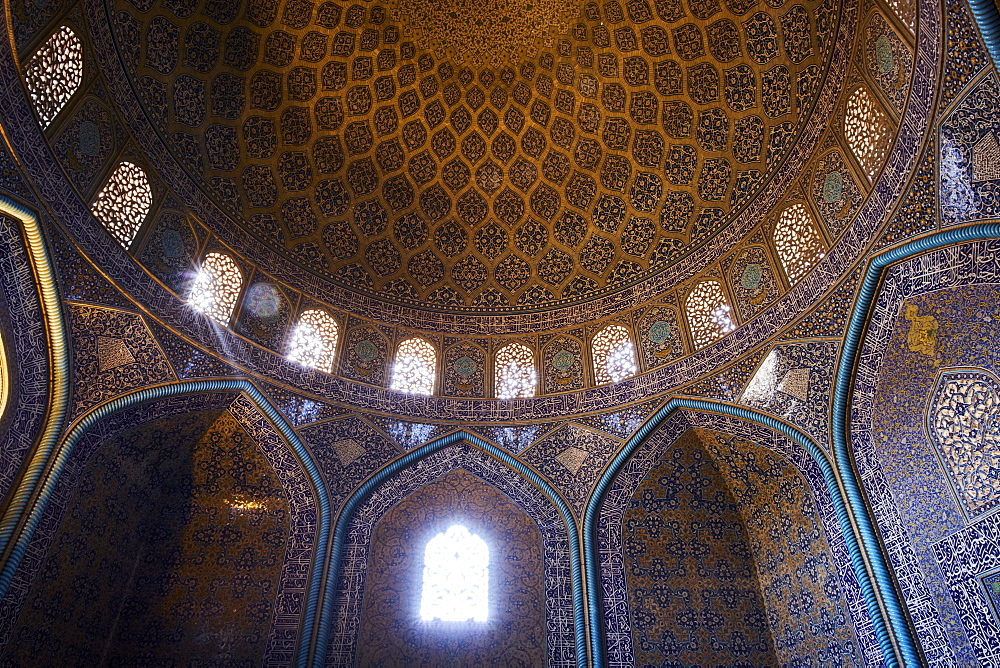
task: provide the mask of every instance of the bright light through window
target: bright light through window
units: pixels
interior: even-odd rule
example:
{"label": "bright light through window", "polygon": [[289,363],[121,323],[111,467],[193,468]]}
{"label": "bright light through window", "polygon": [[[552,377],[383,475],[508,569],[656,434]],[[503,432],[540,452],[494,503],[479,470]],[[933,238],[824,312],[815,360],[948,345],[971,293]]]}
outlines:
{"label": "bright light through window", "polygon": [[689,295],[686,301],[686,308],[692,335],[697,348],[703,347],[735,330],[736,326],[731,308],[727,301],[721,284],[713,280],[707,280],[699,284]]}
{"label": "bright light through window", "polygon": [[530,349],[520,343],[512,343],[499,350],[496,356],[496,394],[499,399],[510,399],[522,397],[534,397],[537,383],[537,373],[535,368],[533,355]]}
{"label": "bright light through window", "polygon": [[331,372],[338,339],[338,326],[335,320],[326,312],[318,309],[310,309],[302,313],[292,335],[289,346],[288,359],[304,366],[310,367],[327,372]]}
{"label": "bright light through window", "polygon": [[635,349],[627,329],[620,325],[609,325],[595,336],[592,343],[595,376],[598,384],[617,383],[636,374],[638,370],[636,360]]}
{"label": "bright light through window", "polygon": [[24,75],[29,94],[39,116],[42,128],[47,128],[53,119],[63,108],[82,83],[84,64],[82,44],[71,28],[65,25],[58,28],[54,33],[36,52],[26,66]]}
{"label": "bright light through window", "polygon": [[228,256],[222,253],[212,252],[205,257],[200,268],[191,283],[188,302],[191,307],[215,319],[223,324],[227,324],[233,312],[242,284],[242,275],[236,263]]}
{"label": "bright light through window", "polygon": [[422,593],[420,614],[423,621],[438,620],[452,622],[463,622],[468,621],[485,622],[488,618],[489,560],[489,548],[485,541],[461,525],[454,525],[430,539],[425,550]]}
{"label": "bright light through window", "polygon": [[429,395],[433,392],[435,378],[436,360],[436,354],[433,346],[421,338],[415,337],[403,341],[398,348],[392,371],[391,389],[412,394]]}

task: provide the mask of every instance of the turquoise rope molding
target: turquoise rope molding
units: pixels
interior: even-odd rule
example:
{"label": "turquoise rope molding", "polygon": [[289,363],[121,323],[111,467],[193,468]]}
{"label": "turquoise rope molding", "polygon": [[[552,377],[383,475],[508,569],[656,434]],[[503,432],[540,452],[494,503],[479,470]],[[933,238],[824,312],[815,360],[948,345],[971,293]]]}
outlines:
{"label": "turquoise rope molding", "polygon": [[855,473],[850,443],[848,414],[850,409],[850,396],[860,345],[882,277],[890,265],[943,247],[971,241],[1000,238],[1000,223],[982,223],[952,229],[915,240],[871,258],[852,311],[834,381],[832,409],[832,428],[834,457],[847,502],[853,513],[888,616],[890,625],[906,666],[923,665],[917,641],[908,622],[905,606],[895,586],[890,568],[881,549],[876,530],[868,513],[863,491]]}
{"label": "turquoise rope molding", "polygon": [[358,509],[378,487],[393,476],[431,454],[445,447],[461,442],[469,443],[497,459],[538,487],[555,505],[565,522],[569,540],[574,608],[577,664],[580,668],[587,667],[587,648],[581,555],[576,522],[567,504],[551,486],[535,472],[506,452],[475,435],[463,430],[439,438],[399,458],[377,472],[352,494],[340,514],[334,534],[334,545],[331,555],[331,561],[320,619],[323,624],[317,634],[317,649],[313,661],[313,665],[321,665],[325,657],[329,627],[332,622],[334,601],[339,579],[342,553],[350,525]]}
{"label": "turquoise rope molding", "polygon": [[242,392],[274,425],[290,446],[305,470],[314,489],[317,506],[317,523],[316,552],[305,605],[303,610],[302,635],[299,641],[299,665],[305,665],[304,659],[313,640],[310,635],[315,626],[315,616],[319,600],[324,560],[320,557],[328,546],[332,521],[328,493],[319,472],[308,451],[282,416],[255,386],[245,379],[190,381],[144,389],[121,396],[86,413],[73,427],[60,443],[48,474],[43,481],[37,498],[9,556],[0,572],[0,599],[5,596],[48,502],[75,446],[94,424],[111,414],[137,404],[179,395],[209,392]]}
{"label": "turquoise rope molding", "polygon": [[[10,502],[0,519],[0,555],[4,555],[17,541],[18,528],[27,509],[35,502],[34,498],[63,428],[69,399],[70,379],[67,336],[52,263],[45,244],[39,220],[35,214],[24,206],[6,196],[0,195],[0,212],[20,221],[25,236],[26,246],[36,281],[49,349],[50,397],[44,424],[34,450],[30,455]],[[2,594],[6,592],[7,583],[2,585]]]}
{"label": "turquoise rope molding", "polygon": [[992,59],[995,68],[1000,69],[1000,12],[994,0],[969,0],[970,9],[979,28],[985,43],[986,48]]}
{"label": "turquoise rope molding", "polygon": [[[675,412],[681,410],[720,413],[751,422],[781,433],[803,446],[820,467],[827,485],[841,529],[873,626],[874,631],[887,666],[899,666],[891,635],[887,630],[875,588],[883,595],[882,583],[872,582],[865,564],[864,553],[856,538],[848,507],[844,501],[832,463],[811,438],[796,428],[769,415],[744,407],[712,401],[681,398],[672,398],[662,407],[630,438],[599,479],[586,508],[583,529],[584,552],[587,565],[587,604],[590,622],[590,640],[594,666],[606,665],[606,646],[600,594],[601,587],[597,538],[597,526],[598,516],[607,492],[619,472],[637,448],[649,437]],[[865,543],[865,553],[872,547]]]}

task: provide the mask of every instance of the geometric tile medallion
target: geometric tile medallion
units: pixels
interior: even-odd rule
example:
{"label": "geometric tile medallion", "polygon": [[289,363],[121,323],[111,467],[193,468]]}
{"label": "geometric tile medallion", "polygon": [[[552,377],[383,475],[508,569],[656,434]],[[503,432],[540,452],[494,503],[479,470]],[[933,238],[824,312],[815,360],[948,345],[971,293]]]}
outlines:
{"label": "geometric tile medallion", "polygon": [[777,390],[783,393],[794,397],[804,401],[808,401],[809,380],[811,369],[807,368],[798,368],[790,370],[786,373],[777,386]]}
{"label": "geometric tile medallion", "polygon": [[348,466],[365,454],[366,450],[353,439],[345,439],[334,443],[332,447],[336,454],[342,466]]}
{"label": "geometric tile medallion", "polygon": [[962,369],[941,373],[931,401],[927,424],[931,442],[947,474],[953,490],[968,519],[972,520],[996,508],[1000,503],[1000,381],[984,369]]}
{"label": "geometric tile medallion", "polygon": [[572,474],[575,475],[584,463],[589,455],[588,451],[583,449],[570,446],[554,458]]}
{"label": "geometric tile medallion", "polygon": [[136,361],[123,339],[103,336],[99,336],[97,342],[99,365],[100,372],[102,372],[132,363]]}

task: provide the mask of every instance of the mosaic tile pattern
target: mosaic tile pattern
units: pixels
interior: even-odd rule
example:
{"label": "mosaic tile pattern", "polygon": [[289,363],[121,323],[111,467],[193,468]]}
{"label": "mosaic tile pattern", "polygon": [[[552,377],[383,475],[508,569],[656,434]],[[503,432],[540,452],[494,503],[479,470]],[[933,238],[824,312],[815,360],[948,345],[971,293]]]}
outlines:
{"label": "mosaic tile pattern", "polygon": [[747,532],[740,519],[737,507],[718,469],[693,434],[688,434],[660,458],[636,490],[622,518],[626,532],[623,548],[636,665],[662,665],[669,663],[700,665],[733,662],[756,666],[778,662],[758,580],[758,568],[751,552]]}
{"label": "mosaic tile pattern", "polygon": [[554,424],[533,424],[531,425],[497,426],[477,426],[473,425],[466,427],[467,430],[480,436],[513,454],[517,454],[532,445],[548,431],[553,428]]}
{"label": "mosaic tile pattern", "polygon": [[[372,537],[361,615],[357,662],[360,666],[384,663],[400,665],[417,663],[475,665],[489,664],[501,657],[509,665],[543,665],[545,657],[545,615],[543,553],[540,533],[529,516],[501,492],[466,471],[457,470],[417,490],[387,512],[377,524]],[[471,630],[464,623],[421,622],[419,613],[424,573],[424,547],[429,539],[457,522],[485,541],[489,549],[489,620],[481,631]]]}
{"label": "mosaic tile pattern", "polygon": [[579,423],[597,428],[623,440],[632,435],[652,414],[660,404],[660,400],[656,400],[618,411],[609,412],[598,415],[582,418]]}
{"label": "mosaic tile pattern", "polygon": [[34,199],[29,190],[19,167],[5,145],[0,151],[0,189],[19,197],[25,201],[33,201]]}
{"label": "mosaic tile pattern", "polygon": [[334,626],[327,661],[338,665],[352,663],[356,655],[360,620],[368,570],[368,560],[377,523],[399,502],[453,471],[463,470],[504,494],[530,517],[541,536],[545,599],[545,637],[546,665],[570,667],[576,664],[572,598],[570,583],[569,540],[565,524],[556,510],[541,492],[524,478],[471,445],[460,444],[442,449],[420,460],[374,491],[358,510],[352,522],[341,568],[335,615],[339,622]]}
{"label": "mosaic tile pattern", "polygon": [[829,420],[830,392],[840,344],[833,342],[809,342],[811,343],[788,344],[775,348],[766,356],[740,396],[740,403],[750,406],[769,414],[783,418],[806,432],[818,443],[829,449]]}
{"label": "mosaic tile pattern", "polygon": [[577,515],[581,515],[591,488],[609,460],[620,447],[620,441],[600,433],[569,423],[552,432],[529,450],[522,454],[521,459],[548,478],[563,495]]}
{"label": "mosaic tile pattern", "polygon": [[295,306],[293,299],[297,299],[297,295],[290,295],[258,272],[250,279],[235,325],[235,331],[258,344],[281,354],[286,353],[283,344],[290,325],[292,310]]}
{"label": "mosaic tile pattern", "polygon": [[862,269],[857,267],[837,286],[831,294],[818,304],[816,308],[801,320],[784,335],[783,339],[793,339],[823,337],[838,337],[842,336],[846,328],[858,283],[860,280]]}
{"label": "mosaic tile pattern", "polygon": [[996,373],[995,349],[996,283],[1000,274],[997,243],[990,240],[934,251],[894,267],[886,276],[875,303],[867,335],[860,352],[861,371],[857,374],[852,409],[858,418],[852,426],[851,437],[860,477],[872,502],[872,508],[924,651],[932,664],[989,662],[995,652],[996,622],[988,612],[977,578],[1000,558],[1000,551],[985,537],[996,531],[993,514],[969,525],[925,429],[928,407],[940,370],[974,367]]}
{"label": "mosaic tile pattern", "polygon": [[809,487],[794,466],[782,457],[745,439],[697,429],[696,434],[720,471],[738,509],[747,533],[752,556],[758,567],[757,573],[778,658],[781,664],[859,665],[860,657],[850,622],[850,616],[829,545],[823,536],[822,524]]}
{"label": "mosaic tile pattern", "polygon": [[748,246],[736,256],[729,271],[729,283],[742,320],[747,321],[778,297],[778,290],[773,268],[765,248],[758,246]]}
{"label": "mosaic tile pattern", "polygon": [[167,359],[139,315],[85,305],[71,305],[68,309],[68,327],[73,346],[75,374],[71,415],[78,416],[91,407],[123,393],[175,379]]}
{"label": "mosaic tile pattern", "polygon": [[[843,537],[819,468],[804,449],[772,431],[730,417],[690,412],[675,413],[634,452],[609,489],[600,512],[598,543],[609,666],[633,666],[641,649],[632,643],[637,621],[629,603],[632,594],[627,581],[631,575],[625,559],[625,517],[631,502],[646,503],[635,493],[641,483],[690,429],[702,430],[716,466],[725,473],[730,494],[737,494],[740,517],[749,533],[755,558],[775,577],[774,584],[764,589],[769,627],[778,642],[779,657],[796,657],[808,665],[822,655],[821,664],[856,665],[860,660],[877,665],[882,659],[854,573],[849,566]],[[804,633],[794,630],[802,618],[788,615],[787,601],[800,597],[811,602],[819,623]],[[765,465],[780,467],[780,478],[739,473],[747,458],[754,463],[751,471]],[[801,504],[772,515],[753,513],[758,504],[789,503],[795,498]],[[779,494],[756,494],[751,490],[777,484],[785,491]],[[788,528],[791,517],[802,523],[802,533]],[[786,523],[785,529],[775,531],[771,522]],[[696,569],[688,575],[697,579],[705,575]],[[661,530],[667,536],[671,528],[665,524]],[[678,553],[687,549],[683,543],[678,545]],[[805,557],[805,570],[797,563]],[[797,588],[806,581],[810,587]],[[674,472],[667,476],[687,474]],[[682,459],[691,455],[677,454]],[[662,496],[658,491],[651,498]]]}
{"label": "mosaic tile pattern", "polygon": [[286,389],[270,385],[264,385],[263,392],[272,399],[278,409],[294,428],[326,419],[346,414],[349,410],[297,394]]}
{"label": "mosaic tile pattern", "polygon": [[938,165],[939,177],[939,209],[942,227],[975,220],[995,218],[1000,214],[1000,175],[995,169],[1000,152],[996,137],[1000,129],[997,117],[1000,112],[1000,84],[995,73],[991,73],[966,92],[956,107],[941,123]]}
{"label": "mosaic tile pattern", "polygon": [[912,67],[912,54],[899,35],[880,13],[875,12],[870,18],[865,33],[865,56],[869,74],[875,81],[883,94],[897,111],[901,111],[904,106]]}
{"label": "mosaic tile pattern", "polygon": [[379,433],[373,426],[356,416],[352,415],[307,426],[299,430],[299,435],[316,458],[317,464],[327,483],[332,508],[339,508],[362,482],[377,470],[401,454],[393,442]]}
{"label": "mosaic tile pattern", "polygon": [[[191,535],[233,555],[217,560],[221,569],[204,586],[224,587],[227,576],[235,597],[262,596],[267,604],[230,607],[257,621],[247,642],[256,643],[253,658],[267,665],[291,665],[302,609],[304,589],[315,535],[316,505],[307,479],[286,444],[270,424],[245,398],[224,394],[200,394],[174,397],[130,407],[98,422],[75,447],[8,594],[0,604],[0,632],[6,644],[49,551],[60,549],[60,527],[78,517],[85,532],[93,532],[92,517],[72,499],[79,494],[94,494],[100,487],[84,483],[92,473],[122,471],[128,474],[103,488],[114,495],[116,489],[128,495],[128,504],[104,506],[120,519],[157,505],[157,493],[141,494],[134,485],[144,483],[170,491],[161,500],[175,499],[183,509],[197,507],[186,503],[195,489],[207,494],[203,517],[218,517],[218,499],[208,504],[207,499],[223,493],[224,504],[251,515],[246,532],[262,531],[278,518],[285,528],[280,536],[270,529],[241,547],[239,534],[205,531]],[[182,651],[181,637],[151,616],[144,628],[142,606],[129,619],[143,639],[124,644],[121,649],[138,648],[162,653]],[[187,513],[174,513],[175,525],[145,521],[132,527],[166,549],[171,530],[193,531],[198,524],[186,524]],[[174,554],[169,549],[163,554],[166,580],[160,582],[152,572],[142,571],[133,584],[155,587],[155,596],[165,596],[179,581],[169,574]],[[285,510],[269,519],[258,512],[256,492],[265,490]],[[219,461],[192,468],[192,457],[177,457],[177,445],[186,439],[196,456],[200,452]],[[87,625],[84,615],[80,620],[80,639],[97,632],[99,649],[84,650],[87,658],[104,647],[106,639],[96,625]],[[121,573],[132,572],[132,564],[117,568],[90,569],[96,579],[113,573],[115,588],[121,588]],[[115,549],[122,537],[112,541],[100,539],[106,562],[133,554]],[[191,620],[192,607],[178,600],[171,618]],[[271,572],[269,584],[244,577],[255,568]],[[240,652],[216,632],[217,652]],[[41,641],[46,640],[46,624],[29,626]],[[209,603],[200,616],[228,614]],[[138,469],[128,463],[142,462],[144,457],[161,458],[161,465],[148,462]],[[45,651],[77,651],[62,643],[51,644]],[[251,553],[266,546],[274,558],[257,558]],[[87,541],[69,541],[67,548],[80,549]],[[214,423],[221,425],[219,435],[204,431]],[[136,439],[149,441],[149,447],[136,446]],[[144,508],[134,500],[147,500],[152,506]],[[228,569],[243,570],[243,575],[234,577]],[[88,611],[103,610],[87,603]],[[236,461],[227,458],[240,451]],[[166,479],[178,484],[160,485]],[[207,530],[213,520],[200,526]],[[103,624],[114,621],[104,616]],[[52,586],[43,581],[37,587]]]}
{"label": "mosaic tile pattern", "polygon": [[928,142],[916,172],[913,183],[901,202],[899,210],[890,220],[883,232],[879,246],[886,247],[922,233],[937,229],[939,220],[936,214],[937,196],[936,141],[932,137]]}
{"label": "mosaic tile pattern", "polygon": [[944,76],[942,82],[942,107],[951,103],[977,74],[990,66],[990,58],[985,48],[978,28],[969,10],[968,4],[957,0],[946,0],[944,4],[946,17],[945,24],[948,56],[945,60]]}
{"label": "mosaic tile pattern", "polygon": [[[156,607],[143,614],[133,596],[147,592],[150,585],[169,573],[170,551],[184,554],[184,504],[192,498],[192,447],[219,416],[216,412],[185,415],[180,421],[161,420],[124,433],[97,451],[82,474],[79,490],[73,495],[30,595],[30,603],[14,630],[6,659],[16,661],[35,660],[58,663],[80,662],[104,651],[114,620],[103,611],[128,607],[129,615],[123,621],[125,635],[134,635],[132,624],[150,624],[153,638],[146,647],[131,647],[138,653],[155,648],[166,652],[189,649],[184,645],[170,649],[153,625]],[[191,618],[186,614],[168,626],[183,639]],[[157,530],[149,527],[152,517],[164,517]],[[201,595],[188,601],[189,609],[203,602]],[[141,564],[140,576],[134,580],[122,574],[133,575]],[[201,548],[218,547],[210,539]],[[168,435],[177,439],[166,448]],[[182,444],[190,451],[179,457]],[[147,476],[150,469],[157,471],[155,479]],[[119,645],[115,651],[122,652],[129,648]],[[214,523],[204,522],[211,532]],[[120,654],[118,660],[131,658]]]}
{"label": "mosaic tile pattern", "polygon": [[681,389],[681,393],[685,395],[712,398],[730,402],[735,402],[765,356],[765,351],[758,350],[721,372]]}
{"label": "mosaic tile pattern", "polygon": [[0,493],[6,494],[19,472],[25,456],[34,445],[36,437],[42,428],[49,392],[49,358],[39,294],[34,283],[31,262],[17,222],[6,216],[0,216],[0,327],[7,363],[6,373],[9,380],[7,401],[0,419]]}
{"label": "mosaic tile pattern", "polygon": [[86,261],[63,235],[51,226],[50,239],[54,268],[60,279],[60,293],[64,299],[69,300],[109,306],[125,309],[134,309],[135,304],[130,301],[105,278],[98,273],[90,263]]}
{"label": "mosaic tile pattern", "polygon": [[650,369],[662,366],[683,354],[684,350],[683,336],[677,309],[665,306],[654,306],[642,314],[638,326],[639,338],[637,346],[645,368]]}
{"label": "mosaic tile pattern", "polygon": [[385,433],[389,435],[399,448],[404,451],[409,451],[438,438],[448,432],[454,430],[455,426],[443,425],[438,425],[397,420],[380,416],[367,416],[370,421]]}
{"label": "mosaic tile pattern", "polygon": [[115,153],[117,135],[122,131],[117,127],[117,120],[112,111],[100,97],[92,95],[86,97],[75,110],[74,116],[54,140],[53,147],[57,156],[61,159],[63,169],[77,189],[85,196],[95,183],[95,179],[106,169],[111,156]]}
{"label": "mosaic tile pattern", "polygon": [[191,223],[183,213],[162,208],[155,218],[152,228],[143,246],[140,256],[144,265],[169,288],[179,295],[187,295],[191,277],[191,268],[196,265],[199,242]]}
{"label": "mosaic tile pattern", "polygon": [[[1000,503],[1000,492],[995,483],[1000,471],[1000,405],[1000,382],[990,373],[980,370],[969,369],[942,373],[938,379],[937,387],[932,397],[928,417],[928,432],[931,441],[946,470],[953,489],[967,517],[974,519],[996,508]],[[936,339],[937,328],[932,330]],[[914,349],[911,336],[910,349]]]}
{"label": "mosaic tile pattern", "polygon": [[154,322],[152,328],[157,340],[170,361],[178,377],[183,380],[198,378],[239,377],[243,375],[239,370],[200,348],[191,345],[177,335],[158,324]]}
{"label": "mosaic tile pattern", "polygon": [[[161,94],[139,96],[163,139],[186,148],[179,157],[204,188],[244,221],[264,213],[282,221],[279,236],[286,254],[338,284],[383,299],[461,310],[497,305],[520,310],[551,302],[581,302],[674,264],[725,224],[732,205],[754,197],[795,148],[790,138],[807,123],[820,90],[821,74],[831,68],[837,3],[817,0],[782,11],[762,6],[750,20],[751,41],[737,25],[747,20],[718,6],[693,14],[700,19],[724,13],[704,28],[693,22],[672,25],[686,14],[679,4],[663,15],[646,2],[632,2],[625,13],[617,2],[581,11],[559,0],[534,3],[529,12],[501,2],[476,9],[494,14],[489,20],[462,20],[467,11],[408,0],[397,5],[319,12],[295,10],[295,18],[273,26],[278,7],[222,23],[207,10],[189,12],[181,26],[169,3],[108,3],[132,82],[174,91],[169,105]],[[530,223],[544,232],[550,246],[535,255],[480,256],[467,242],[498,223],[513,232]],[[718,211],[711,228],[694,231],[693,215],[673,234],[656,224],[668,196],[687,196]],[[688,127],[672,122],[660,133],[661,97],[681,93],[686,82]],[[760,129],[758,151],[737,150],[733,130],[749,123]],[[506,281],[509,262],[527,265],[543,284]],[[398,246],[395,237],[417,239],[413,226],[429,229],[424,247]],[[594,261],[573,262],[571,252],[592,241]],[[618,221],[600,202],[616,201],[627,218]],[[765,41],[776,49],[765,57],[749,50]],[[723,154],[700,160],[697,149]],[[607,271],[630,262],[636,271]],[[242,155],[237,138],[242,134],[249,150]],[[609,252],[614,262],[596,259]],[[679,59],[653,60],[674,53]]]}

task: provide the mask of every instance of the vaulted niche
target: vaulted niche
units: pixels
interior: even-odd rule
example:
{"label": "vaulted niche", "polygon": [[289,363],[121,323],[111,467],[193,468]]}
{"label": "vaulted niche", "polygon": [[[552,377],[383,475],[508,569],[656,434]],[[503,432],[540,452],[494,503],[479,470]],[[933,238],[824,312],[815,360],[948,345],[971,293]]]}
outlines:
{"label": "vaulted niche", "polygon": [[[498,657],[503,657],[506,665],[541,665],[545,663],[545,594],[542,539],[532,519],[506,495],[465,470],[457,470],[417,490],[388,511],[376,525],[371,541],[356,661],[358,665],[489,665]],[[437,588],[439,568],[455,569],[447,588]],[[451,610],[454,596],[468,596],[469,606],[457,615]],[[475,604],[486,576],[487,611]],[[446,546],[443,561],[430,554]],[[460,560],[453,559],[456,550],[464,553]],[[470,587],[457,586],[463,577]],[[428,593],[439,600],[430,603]]]}
{"label": "vaulted niche", "polygon": [[858,665],[851,623],[816,506],[805,480],[784,458],[743,439],[698,429],[688,431],[662,452],[635,489],[622,514],[623,557],[629,614],[628,624],[615,625],[614,612],[609,614],[609,642],[616,626],[630,628],[634,665],[799,665],[807,663]]}
{"label": "vaulted niche", "polygon": [[12,634],[4,661],[20,665],[259,665],[267,649],[289,530],[289,503],[278,478],[248,432],[224,406],[133,423],[121,431],[100,423],[93,438],[87,436],[79,443],[68,468],[68,499],[55,499],[53,505],[65,508]]}

